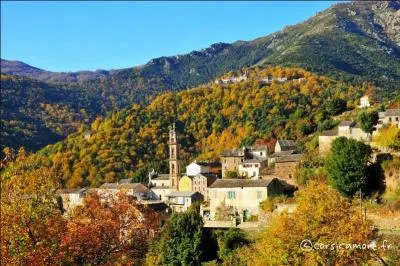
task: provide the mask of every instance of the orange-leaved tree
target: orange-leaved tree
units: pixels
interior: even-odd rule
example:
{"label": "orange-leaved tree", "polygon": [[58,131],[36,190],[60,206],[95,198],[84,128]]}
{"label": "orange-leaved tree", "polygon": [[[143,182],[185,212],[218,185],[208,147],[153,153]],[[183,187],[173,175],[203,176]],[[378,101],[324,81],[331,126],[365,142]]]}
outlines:
{"label": "orange-leaved tree", "polygon": [[135,264],[139,263],[146,253],[148,244],[156,235],[159,227],[159,220],[157,214],[150,209],[137,204],[129,197],[121,192],[117,195],[104,197],[94,193],[85,198],[83,206],[76,207],[72,212],[67,224],[67,228],[66,232],[62,238],[61,247],[61,257],[64,262],[69,262],[73,264],[105,264],[110,263]]}

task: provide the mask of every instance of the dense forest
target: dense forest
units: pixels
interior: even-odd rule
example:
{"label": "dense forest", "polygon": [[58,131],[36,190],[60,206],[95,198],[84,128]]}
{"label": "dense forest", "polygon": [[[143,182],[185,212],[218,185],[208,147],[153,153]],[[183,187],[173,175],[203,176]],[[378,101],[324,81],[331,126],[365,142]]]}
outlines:
{"label": "dense forest", "polygon": [[[164,171],[167,157],[167,138],[169,126],[176,121],[181,144],[182,165],[195,158],[206,160],[217,160],[223,149],[236,147],[240,145],[249,145],[255,142],[269,143],[278,137],[293,139],[299,142],[299,150],[303,149],[302,144],[309,139],[308,135],[316,131],[330,128],[336,124],[330,117],[355,106],[358,102],[358,97],[370,87],[366,84],[356,87],[321,76],[316,75],[298,68],[257,68],[241,70],[248,73],[248,79],[244,82],[223,85],[209,84],[178,93],[166,93],[157,97],[151,104],[145,107],[136,105],[113,114],[106,119],[97,118],[89,128],[82,127],[78,133],[70,135],[66,140],[44,148],[39,153],[48,157],[59,168],[58,172],[62,173],[64,185],[68,187],[74,187],[86,185],[97,186],[104,182],[112,182],[122,178],[133,177],[146,168],[154,167]],[[266,77],[287,77],[289,81],[282,83],[274,82],[265,84],[259,80]],[[239,72],[231,73],[226,76],[238,76]],[[305,78],[302,81],[292,79]]]}

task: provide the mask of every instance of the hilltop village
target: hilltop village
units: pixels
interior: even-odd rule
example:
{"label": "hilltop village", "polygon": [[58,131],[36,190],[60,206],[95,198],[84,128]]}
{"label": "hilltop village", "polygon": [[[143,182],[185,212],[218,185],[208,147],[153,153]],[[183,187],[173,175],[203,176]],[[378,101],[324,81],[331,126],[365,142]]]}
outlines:
{"label": "hilltop village", "polygon": [[[105,197],[123,192],[134,198],[141,204],[151,207],[167,219],[172,212],[185,212],[194,206],[198,207],[203,218],[205,227],[258,227],[260,222],[265,222],[266,218],[260,210],[264,201],[274,197],[291,197],[298,188],[298,183],[295,177],[302,160],[302,154],[298,152],[296,140],[278,139],[271,152],[266,145],[245,146],[223,151],[220,155],[220,161],[193,161],[184,169],[180,169],[179,138],[175,125],[173,123],[169,130],[169,148],[168,173],[159,173],[153,170],[148,173],[148,181],[146,185],[139,183],[132,183],[130,179],[123,179],[115,183],[105,183],[98,188],[89,188],[65,189],[60,191],[64,210],[67,212],[76,206],[82,204],[85,196],[93,192]],[[372,141],[372,136],[376,135],[377,129],[390,125],[400,128],[400,109],[395,106],[379,113],[379,119],[371,135],[363,130],[356,121],[341,120],[336,128],[321,133],[318,138],[320,157],[327,154],[333,141],[340,136],[364,142],[378,149],[384,149]],[[285,210],[291,212],[295,208],[294,204],[288,203],[279,205],[275,212],[281,212]],[[368,99],[368,95],[360,98],[360,108],[367,109],[373,104]]]}

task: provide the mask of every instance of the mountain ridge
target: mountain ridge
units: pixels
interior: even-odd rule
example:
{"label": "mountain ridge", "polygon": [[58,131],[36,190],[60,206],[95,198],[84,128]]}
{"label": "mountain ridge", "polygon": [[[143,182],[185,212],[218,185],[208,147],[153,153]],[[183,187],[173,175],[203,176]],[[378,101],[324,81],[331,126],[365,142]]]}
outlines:
{"label": "mountain ridge", "polygon": [[[359,82],[365,80],[373,82],[391,95],[395,87],[400,87],[400,65],[399,61],[400,53],[400,5],[398,1],[378,2],[361,2],[338,3],[325,10],[298,24],[285,27],[280,31],[248,41],[237,41],[233,43],[216,43],[207,48],[185,54],[154,58],[144,65],[111,71],[98,72],[77,72],[52,74],[54,77],[45,76],[38,78],[42,81],[51,82],[78,82],[90,87],[87,83],[100,83],[105,82],[114,88],[126,90],[144,89],[152,86],[151,82],[138,82],[137,79],[160,79],[162,84],[157,84],[161,92],[167,90],[178,90],[188,87],[203,84],[228,71],[235,71],[241,68],[259,64],[266,64],[302,67],[310,71],[328,75],[337,79],[342,78]],[[123,83],[130,83],[128,88]],[[2,72],[8,74],[18,74]]]}

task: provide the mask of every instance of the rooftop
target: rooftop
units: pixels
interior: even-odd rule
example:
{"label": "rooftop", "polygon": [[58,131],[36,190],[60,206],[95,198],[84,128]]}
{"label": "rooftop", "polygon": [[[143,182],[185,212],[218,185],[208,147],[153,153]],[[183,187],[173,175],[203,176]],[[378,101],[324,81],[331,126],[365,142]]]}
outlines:
{"label": "rooftop", "polygon": [[199,192],[193,191],[174,191],[166,195],[166,197],[190,197]]}
{"label": "rooftop", "polygon": [[319,135],[321,136],[336,136],[338,135],[338,131],[336,127],[335,129],[324,131]]}
{"label": "rooftop", "polygon": [[289,150],[294,150],[298,147],[296,147],[296,143],[292,140],[277,140],[277,144],[279,144],[279,147],[280,145],[282,151]]}
{"label": "rooftop", "polygon": [[219,177],[217,174],[209,173],[201,173],[197,175],[194,177],[199,176],[203,176],[207,178],[208,179],[220,178]]}
{"label": "rooftop", "polygon": [[201,166],[217,167],[220,167],[221,165],[221,163],[219,162],[201,162],[193,161],[195,162],[191,162]]}
{"label": "rooftop", "polygon": [[341,127],[349,127],[354,126],[355,122],[353,121],[341,121],[338,126]]}
{"label": "rooftop", "polygon": [[119,182],[117,183],[122,184],[127,184],[132,182],[132,179],[131,178],[128,178],[124,179],[119,180]]}
{"label": "rooftop", "polygon": [[400,109],[387,109],[385,113],[386,118],[388,116],[400,116]]}
{"label": "rooftop", "polygon": [[117,183],[105,183],[99,187],[101,188],[99,189],[131,189],[135,192],[144,193],[148,190],[147,189],[143,184],[139,183],[125,183],[121,184]]}
{"label": "rooftop", "polygon": [[292,155],[281,156],[276,158],[276,162],[278,163],[287,162],[297,162],[301,160],[302,154],[290,154]]}
{"label": "rooftop", "polygon": [[274,179],[267,179],[263,180],[259,179],[260,180],[244,179],[218,179],[208,188],[225,188],[246,187],[267,187]]}
{"label": "rooftop", "polygon": [[260,163],[267,160],[267,158],[259,158],[255,159],[247,159],[240,163],[240,164],[253,163]]}
{"label": "rooftop", "polygon": [[244,155],[245,154],[243,149],[235,149],[233,150],[226,150],[222,152],[221,156],[224,157],[243,157]]}
{"label": "rooftop", "polygon": [[157,174],[157,177],[151,179],[154,180],[169,180],[169,174]]}

